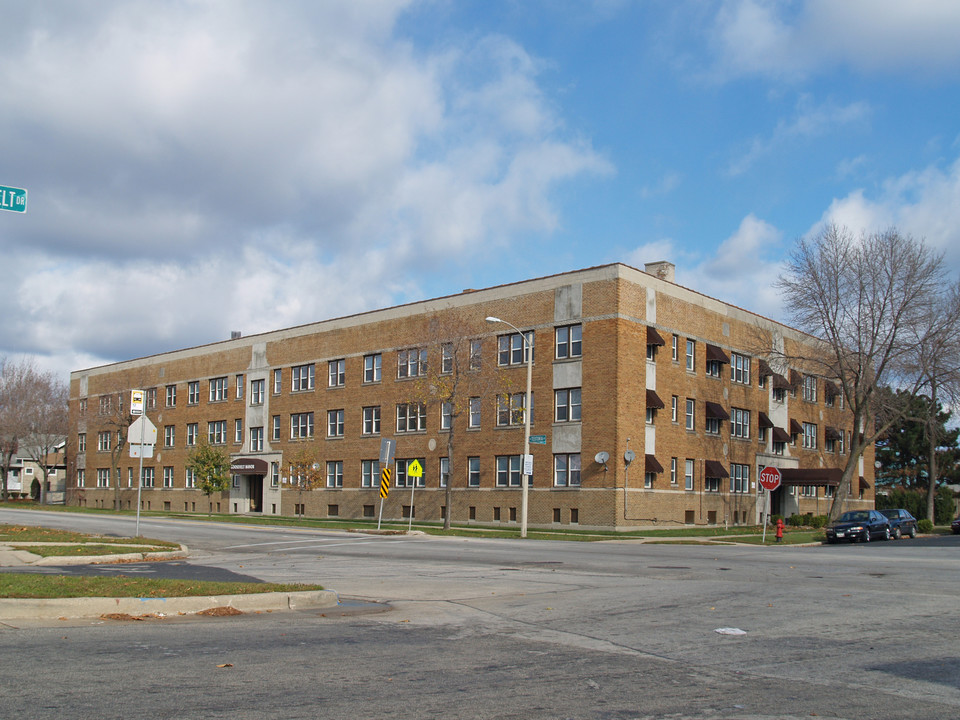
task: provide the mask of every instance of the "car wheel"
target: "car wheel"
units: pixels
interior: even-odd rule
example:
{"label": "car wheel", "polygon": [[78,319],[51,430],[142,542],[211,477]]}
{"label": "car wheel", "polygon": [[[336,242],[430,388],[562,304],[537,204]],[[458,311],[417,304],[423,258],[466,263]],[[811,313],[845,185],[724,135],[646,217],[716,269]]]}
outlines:
{"label": "car wheel", "polygon": [[894,529],[893,534],[893,538],[898,540],[902,538],[902,533],[901,529],[898,527]]}
{"label": "car wheel", "polygon": [[912,539],[917,537],[917,529],[915,525],[911,527],[909,534]]}
{"label": "car wheel", "polygon": [[865,528],[863,535],[863,542],[870,542],[871,540],[870,532],[869,528]]}
{"label": "car wheel", "polygon": [[889,541],[891,537],[890,529],[891,528],[888,527],[884,528],[884,540]]}

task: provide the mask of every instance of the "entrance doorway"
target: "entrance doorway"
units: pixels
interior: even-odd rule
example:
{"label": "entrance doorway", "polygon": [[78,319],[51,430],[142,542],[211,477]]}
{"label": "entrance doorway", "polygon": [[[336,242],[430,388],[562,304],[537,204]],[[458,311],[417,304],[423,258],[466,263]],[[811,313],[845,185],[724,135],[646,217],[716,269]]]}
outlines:
{"label": "entrance doorway", "polygon": [[259,513],[263,511],[263,475],[252,475],[248,477],[248,490],[249,506],[250,512],[255,512]]}

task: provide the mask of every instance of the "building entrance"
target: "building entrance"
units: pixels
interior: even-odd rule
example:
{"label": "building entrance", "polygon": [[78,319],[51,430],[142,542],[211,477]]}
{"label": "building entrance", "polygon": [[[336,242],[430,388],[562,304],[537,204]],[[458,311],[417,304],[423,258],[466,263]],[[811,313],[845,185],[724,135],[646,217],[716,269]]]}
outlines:
{"label": "building entrance", "polygon": [[250,512],[254,512],[259,513],[263,511],[263,475],[252,475],[248,477],[248,490],[249,506]]}

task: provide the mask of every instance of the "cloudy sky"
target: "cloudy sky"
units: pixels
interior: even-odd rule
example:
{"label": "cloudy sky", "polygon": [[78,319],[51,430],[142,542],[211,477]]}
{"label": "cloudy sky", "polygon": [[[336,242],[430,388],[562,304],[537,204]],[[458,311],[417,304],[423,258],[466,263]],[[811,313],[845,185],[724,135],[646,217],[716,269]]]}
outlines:
{"label": "cloudy sky", "polygon": [[0,185],[29,189],[28,213],[0,212],[0,357],[28,356],[59,372],[225,339],[233,329],[249,334],[445,294],[613,262],[674,261],[679,283],[764,314],[781,317],[774,281],[793,242],[831,220],[868,232],[894,225],[942,250],[955,273],[960,264],[960,5],[956,0],[728,0],[287,0],[280,2],[229,0],[0,0]]}

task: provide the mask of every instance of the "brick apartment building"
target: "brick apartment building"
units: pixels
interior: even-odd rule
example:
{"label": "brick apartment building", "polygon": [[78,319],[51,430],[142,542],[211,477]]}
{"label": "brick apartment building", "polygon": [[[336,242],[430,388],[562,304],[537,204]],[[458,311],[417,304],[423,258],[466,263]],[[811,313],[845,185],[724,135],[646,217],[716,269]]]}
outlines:
{"label": "brick apartment building", "polygon": [[[131,388],[145,389],[146,416],[159,428],[154,456],[143,461],[142,509],[352,518],[375,517],[380,512],[379,459],[382,437],[395,439],[394,484],[383,506],[383,518],[440,522],[447,511],[445,483],[450,483],[452,522],[489,525],[519,524],[527,362],[523,337],[506,324],[485,321],[495,316],[521,329],[532,346],[532,483],[529,489],[529,525],[619,529],[652,525],[756,524],[768,500],[757,481],[760,468],[770,465],[783,469],[783,486],[770,496],[773,513],[826,513],[838,483],[853,429],[836,384],[806,372],[802,360],[813,352],[810,338],[786,326],[675,284],[672,264],[652,263],[643,271],[614,264],[453,295],[71,373],[68,504],[113,507],[117,483],[122,508],[136,507],[139,464],[122,445]],[[224,449],[232,460],[232,488],[208,498],[196,489],[185,462],[200,437]],[[874,507],[872,448],[866,455],[850,493],[849,507]],[[291,461],[305,450],[314,459],[321,486],[304,492],[291,483]],[[434,402],[424,388],[456,379],[461,389],[458,403]],[[416,458],[424,469],[420,480],[407,476],[407,463]],[[447,456],[451,427],[454,440],[453,463]]]}

